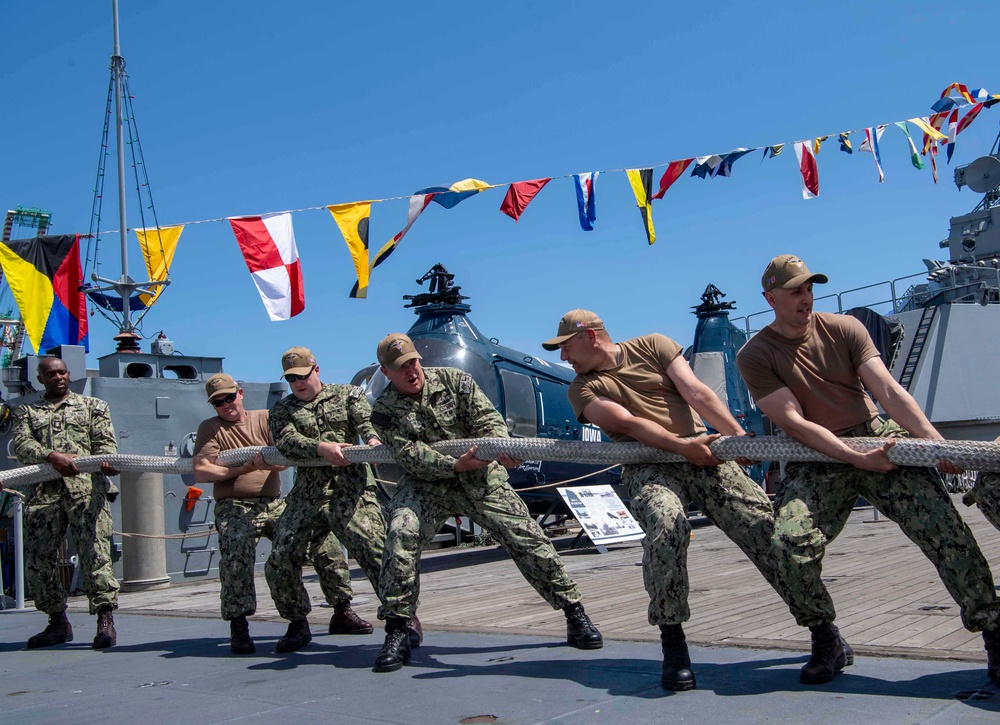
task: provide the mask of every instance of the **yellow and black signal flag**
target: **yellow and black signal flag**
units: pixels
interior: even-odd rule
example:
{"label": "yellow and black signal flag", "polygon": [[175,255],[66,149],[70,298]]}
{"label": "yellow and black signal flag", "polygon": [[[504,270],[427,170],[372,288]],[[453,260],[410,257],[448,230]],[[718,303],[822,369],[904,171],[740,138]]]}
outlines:
{"label": "yellow and black signal flag", "polygon": [[651,167],[644,169],[630,169],[626,171],[637,201],[637,205],[640,209],[648,242],[651,246],[655,242],[656,237],[651,212],[652,190],[652,181],[653,171]]}
{"label": "yellow and black signal flag", "polygon": [[370,275],[369,254],[369,228],[371,201],[367,201],[336,205],[331,205],[327,207],[341,231],[353,260],[357,276],[357,280],[349,296],[353,298],[366,298]]}
{"label": "yellow and black signal flag", "polygon": [[[142,229],[135,230],[144,260],[149,280],[162,281],[167,279],[177,245],[184,226],[177,226]],[[153,294],[139,294],[140,299],[147,308],[153,305],[166,285],[157,285]]]}

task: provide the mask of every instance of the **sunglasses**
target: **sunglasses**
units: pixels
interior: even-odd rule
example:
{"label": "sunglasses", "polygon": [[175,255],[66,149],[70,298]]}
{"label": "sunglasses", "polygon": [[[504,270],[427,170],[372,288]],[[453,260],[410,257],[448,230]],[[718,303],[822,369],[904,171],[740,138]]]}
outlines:
{"label": "sunglasses", "polygon": [[233,392],[222,398],[214,398],[209,401],[214,408],[219,408],[225,405],[230,404],[236,400],[237,393]]}
{"label": "sunglasses", "polygon": [[283,376],[284,380],[289,383],[292,383],[304,380],[310,377],[315,369],[314,365],[309,371],[309,372],[303,375],[293,374],[288,374]]}

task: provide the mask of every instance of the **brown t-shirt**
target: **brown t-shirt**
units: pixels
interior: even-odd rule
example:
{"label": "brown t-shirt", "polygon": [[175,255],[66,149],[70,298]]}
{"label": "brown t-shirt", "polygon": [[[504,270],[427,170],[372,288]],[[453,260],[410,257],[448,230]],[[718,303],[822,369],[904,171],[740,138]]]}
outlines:
{"label": "brown t-shirt", "polygon": [[[583,414],[586,405],[600,398],[607,398],[623,406],[634,416],[653,421],[675,435],[688,436],[705,432],[706,428],[697,413],[684,399],[667,374],[667,368],[682,350],[679,344],[663,335],[654,333],[617,344],[623,355],[622,363],[614,368],[578,375],[571,384],[568,393],[569,400],[579,421],[584,424],[589,422]],[[604,431],[615,441],[629,441],[633,439],[626,435]]]}
{"label": "brown t-shirt", "polygon": [[877,410],[863,387],[857,371],[863,363],[880,355],[865,328],[856,318],[846,315],[813,312],[808,330],[798,338],[786,338],[767,326],[746,343],[737,356],[738,368],[755,400],[759,400],[787,386],[799,403],[806,419],[840,435],[877,416]]}
{"label": "brown t-shirt", "polygon": [[[213,458],[223,451],[254,446],[268,446],[273,443],[268,426],[268,412],[264,410],[250,410],[242,422],[237,423],[226,421],[217,416],[204,421],[199,425],[195,447],[195,454]],[[257,470],[243,475],[214,482],[214,497],[217,501],[232,498],[257,497],[280,497],[280,476],[277,471]]]}

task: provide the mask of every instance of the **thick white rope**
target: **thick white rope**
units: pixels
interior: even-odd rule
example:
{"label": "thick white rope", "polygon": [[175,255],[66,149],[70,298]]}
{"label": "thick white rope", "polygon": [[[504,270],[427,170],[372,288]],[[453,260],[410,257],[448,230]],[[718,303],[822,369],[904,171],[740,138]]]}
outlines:
{"label": "thick white rope", "polygon": [[[458,458],[473,445],[478,446],[477,458],[494,461],[501,453],[520,460],[571,462],[597,464],[638,464],[683,462],[684,457],[637,443],[591,442],[520,438],[453,439],[432,445],[436,451]],[[895,444],[887,454],[892,462],[901,466],[932,467],[945,459],[966,470],[1000,472],[1000,443],[976,441],[935,441],[920,439],[891,439],[872,437],[842,438],[849,447],[862,452],[877,448],[892,440]],[[785,436],[765,437],[721,437],[710,445],[721,460],[749,459],[754,460],[810,462],[837,462],[831,458]],[[103,461],[120,471],[184,474],[192,472],[192,459],[130,454],[117,454],[105,456],[81,456],[73,460],[81,472],[98,472]],[[325,460],[293,461],[284,458],[274,447],[249,447],[225,451],[218,456],[217,464],[227,466],[240,466],[260,452],[269,464],[308,467],[329,465]],[[0,477],[5,487],[15,488],[60,477],[49,464],[37,464],[0,472]],[[394,461],[387,447],[357,445],[343,449],[344,456],[353,463],[388,463]]]}

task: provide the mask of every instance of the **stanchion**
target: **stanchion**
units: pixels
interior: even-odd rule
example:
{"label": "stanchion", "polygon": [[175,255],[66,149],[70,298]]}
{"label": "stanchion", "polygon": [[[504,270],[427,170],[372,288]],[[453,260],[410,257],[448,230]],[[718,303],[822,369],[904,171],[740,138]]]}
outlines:
{"label": "stanchion", "polygon": [[121,472],[122,531],[133,532],[143,532],[144,537],[123,537],[123,568],[122,591],[137,591],[166,588],[170,586],[170,580],[167,575],[164,533],[163,475],[159,473]]}

